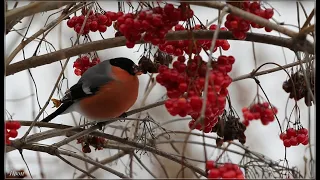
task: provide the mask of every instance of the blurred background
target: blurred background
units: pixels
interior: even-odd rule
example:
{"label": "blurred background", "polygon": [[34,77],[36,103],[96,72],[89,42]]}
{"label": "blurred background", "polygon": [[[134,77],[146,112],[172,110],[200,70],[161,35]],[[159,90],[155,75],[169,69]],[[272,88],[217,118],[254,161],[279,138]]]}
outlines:
{"label": "blurred background", "polygon": [[[50,64],[31,69],[32,76],[36,84],[37,96],[35,90],[35,86],[27,70],[5,77],[5,105],[8,120],[10,114],[14,120],[25,120],[32,121],[39,111],[39,105],[43,107],[54,86],[56,80],[61,70],[60,62]],[[266,126],[262,125],[260,121],[252,121],[246,131],[247,141],[245,145],[251,150],[258,152],[273,160],[277,161],[284,158],[285,149],[282,142],[279,138],[280,130],[276,121]],[[24,150],[23,154],[26,161],[34,178],[40,178],[41,168],[46,178],[55,179],[77,177],[81,173],[57,158],[48,154],[40,153],[41,161],[41,167],[36,152]],[[285,111],[288,95],[282,88],[282,84],[287,78],[285,71],[279,71],[258,78],[271,103],[278,108],[278,117],[282,124],[285,117]],[[235,57],[236,61],[230,74],[232,78],[249,73],[254,69],[252,42],[229,40],[231,47],[228,51],[223,51],[223,55],[231,55]],[[229,91],[232,104],[241,118],[242,116],[241,108],[250,105],[256,95],[256,83],[251,79],[246,79],[230,84]],[[255,43],[255,49],[257,60],[257,66],[267,62],[275,62],[281,65],[295,61],[295,55],[291,50],[277,46]],[[289,25],[285,27],[298,32],[297,6],[295,1],[267,1],[275,10],[274,19]],[[57,50],[66,48],[71,46],[70,38],[74,42],[76,38],[75,32],[66,26],[66,20],[54,29],[46,38]],[[132,49],[122,47],[103,50],[97,52],[101,60],[122,56],[130,58],[137,63],[143,51],[142,47],[138,52],[139,44]],[[306,164],[304,158],[310,159],[310,154],[307,146],[288,147],[286,156],[290,166],[296,166],[303,172]],[[51,15],[58,10],[35,14],[26,36],[30,36],[43,27],[49,17],[49,22],[58,17],[60,13]],[[27,169],[18,151],[9,152],[5,161],[7,171],[14,169]],[[192,5],[195,15],[204,23],[213,20],[218,14],[217,10]],[[70,88],[80,77],[75,75],[72,65],[77,57],[72,57],[65,72],[67,80],[63,80],[61,88],[64,93],[69,85]],[[161,106],[147,111],[153,119],[160,123],[180,117],[171,117],[165,108]],[[23,37],[15,32],[10,32],[5,39],[5,55],[8,56],[21,41]],[[155,160],[152,154],[142,154],[141,159],[157,176],[164,177],[164,173]],[[24,52],[20,51],[11,63],[17,62],[32,56],[39,42],[34,40],[24,48]],[[187,145],[187,157],[204,161],[203,149],[202,145]],[[164,88],[157,84],[152,91],[147,99],[145,104],[150,104],[159,100],[166,92]],[[123,173],[128,171],[128,154],[119,160],[107,165]],[[300,110],[300,120],[303,126],[308,128],[308,109],[302,99],[298,103]],[[173,176],[179,171],[181,165],[160,157],[169,174]],[[94,159],[103,159],[117,153],[117,150],[93,151],[87,155]],[[138,100],[132,109],[140,107],[144,91],[148,81],[148,75],[139,76],[140,84],[140,94]],[[188,120],[164,125],[167,130],[188,131]],[[314,151],[315,135],[315,116],[314,105],[310,108],[311,120],[311,132],[310,143]],[[134,162],[134,178],[153,178],[139,165]],[[74,125],[74,121],[70,113],[56,118],[51,122],[71,125]],[[99,1],[100,6],[107,11],[117,11],[117,1]],[[31,16],[23,19],[22,23],[17,24],[14,28],[19,29],[21,34],[25,34],[26,28],[30,22]],[[97,170],[93,175],[99,178],[115,178],[117,177],[103,170]],[[315,1],[302,1],[305,11],[309,14],[315,6]],[[52,47],[42,43],[38,55],[44,54],[55,51]],[[208,159],[215,159],[219,153],[219,151],[207,146]],[[163,149],[170,154],[174,152],[169,143],[159,144],[158,148]],[[81,146],[72,141],[71,146],[66,146],[62,148],[77,152],[76,148],[81,151]],[[114,37],[115,30],[111,26],[103,35],[105,39]],[[242,157],[228,152],[228,158],[237,164]],[[42,144],[51,144],[65,138],[59,137],[41,141]],[[100,33],[89,33],[92,41],[101,39]],[[85,167],[85,163],[71,158],[67,159],[81,167]],[[51,102],[45,111],[49,114],[55,110]],[[289,99],[287,114],[293,109],[293,100]],[[306,19],[300,7],[300,23],[304,23]],[[191,141],[202,142],[202,137],[192,136]],[[21,127],[18,137],[22,137],[27,127]],[[33,133],[48,130],[45,128],[34,128]],[[12,9],[15,2],[9,0],[7,8]],[[29,1],[20,1],[18,7],[29,4]],[[185,136],[171,135],[172,139],[181,139]],[[75,120],[79,122],[80,114],[73,113]],[[263,70],[276,67],[273,65],[267,65],[260,70]],[[263,29],[253,29],[253,32],[266,33]],[[206,143],[215,144],[214,140],[206,138]],[[203,163],[195,163],[194,164],[204,169]],[[273,31],[267,34],[279,36],[277,32]],[[118,122],[113,125],[124,125],[126,122]],[[182,143],[177,144],[178,149],[182,150]],[[219,56],[219,51],[215,51],[214,56]],[[117,130],[114,135],[119,135],[121,131]],[[229,147],[238,150],[243,150],[237,147]],[[59,97],[57,91],[53,97]],[[188,177],[192,177],[192,173],[188,173]],[[312,155],[315,157],[315,150]]]}

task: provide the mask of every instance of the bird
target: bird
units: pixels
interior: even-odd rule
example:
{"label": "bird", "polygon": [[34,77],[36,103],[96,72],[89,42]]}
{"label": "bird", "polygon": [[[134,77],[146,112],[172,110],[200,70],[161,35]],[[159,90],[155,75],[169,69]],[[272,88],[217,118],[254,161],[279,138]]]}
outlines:
{"label": "bird", "polygon": [[138,76],[142,74],[141,68],[130,59],[122,57],[119,57],[108,60],[102,61],[98,64],[90,68],[86,71],[84,73],[77,83],[70,88],[60,100],[53,99],[53,102],[58,109],[40,121],[43,122],[49,122],[57,116],[75,111],[91,120],[104,120],[108,118],[126,117],[126,111],[131,108],[136,101],[138,96],[139,84]]}

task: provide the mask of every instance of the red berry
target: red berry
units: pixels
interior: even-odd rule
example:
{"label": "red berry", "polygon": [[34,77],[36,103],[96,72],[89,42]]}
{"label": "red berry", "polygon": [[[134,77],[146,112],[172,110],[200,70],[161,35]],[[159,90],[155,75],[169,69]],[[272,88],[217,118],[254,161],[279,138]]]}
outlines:
{"label": "red berry", "polygon": [[165,14],[170,15],[172,14],[175,8],[174,8],[173,4],[171,4],[167,3],[164,7],[163,9],[165,13]]}
{"label": "red berry", "polygon": [[271,32],[272,30],[272,29],[265,27],[265,31],[267,32]]}
{"label": "red berry", "polygon": [[12,125],[12,129],[16,129],[16,130],[20,128],[21,126],[20,122],[16,121],[11,121]]}
{"label": "red berry", "polygon": [[78,16],[76,20],[76,23],[82,25],[85,19],[85,16],[83,15],[79,16]]}
{"label": "red berry", "polygon": [[107,26],[105,25],[99,25],[98,28],[99,32],[105,32],[107,30]]}
{"label": "red berry", "polygon": [[286,139],[283,141],[283,145],[286,147],[290,147],[291,146],[290,139]]}
{"label": "red berry", "polygon": [[135,42],[127,41],[126,42],[126,47],[129,48],[133,48],[135,46]]}
{"label": "red berry", "polygon": [[104,24],[108,21],[108,17],[104,15],[99,15],[98,17],[98,21],[100,25],[106,25]]}
{"label": "red berry", "polygon": [[297,137],[298,142],[300,143],[304,142],[307,138],[308,137],[304,134],[298,134]]}
{"label": "red berry", "polygon": [[229,29],[231,30],[239,28],[238,27],[238,21],[234,21],[236,20],[230,22],[230,28]]}
{"label": "red berry", "polygon": [[5,124],[5,128],[8,129],[14,129],[14,121],[7,121]]}
{"label": "red berry", "polygon": [[287,139],[287,135],[285,133],[281,133],[279,136],[281,140],[283,140]]}
{"label": "red berry", "polygon": [[124,24],[128,27],[130,28],[131,27],[134,25],[134,20],[131,18],[127,18],[126,20],[125,18]]}
{"label": "red berry", "polygon": [[305,145],[309,144],[309,138],[306,138],[305,141],[304,140],[301,144]]}
{"label": "red berry", "polygon": [[17,137],[18,133],[17,130],[13,129],[11,129],[8,134],[10,135],[8,136],[14,138]]}
{"label": "red berry", "polygon": [[76,23],[73,19],[69,19],[67,22],[67,26],[71,28],[73,28],[74,27]]}
{"label": "red berry", "polygon": [[167,45],[165,49],[168,54],[172,54],[175,50],[173,46],[171,45]]}
{"label": "red berry", "polygon": [[184,56],[180,56],[176,59],[180,62],[185,62],[185,60],[186,60]]}
{"label": "red berry", "polygon": [[75,75],[80,76],[82,75],[82,71],[79,69],[75,69],[74,71]]}
{"label": "red berry", "polygon": [[195,129],[194,123],[196,122],[193,120],[191,120],[188,125],[189,127],[189,129]]}
{"label": "red berry", "polygon": [[92,21],[89,26],[91,31],[95,32],[96,31],[98,30],[98,22],[96,21]]}
{"label": "red berry", "polygon": [[221,175],[219,170],[217,169],[212,169],[210,170],[209,170],[208,174],[208,178],[219,178],[220,176]]}
{"label": "red berry", "polygon": [[242,31],[234,31],[232,32],[234,37],[240,40],[244,40],[246,37],[246,33]]}
{"label": "red berry", "polygon": [[270,9],[265,9],[264,13],[264,17],[267,19],[273,18],[271,17],[275,14],[274,13],[273,9],[269,8]]}
{"label": "red berry", "polygon": [[249,121],[247,120],[246,120],[242,122],[246,127],[249,125]]}
{"label": "red berry", "polygon": [[90,153],[91,151],[91,147],[90,149],[89,145],[85,145],[84,147],[83,145],[82,151],[85,153]]}
{"label": "red berry", "polygon": [[308,134],[308,130],[306,128],[302,128],[298,130],[298,131],[299,134],[303,134],[307,135]]}
{"label": "red berry", "polygon": [[222,174],[222,178],[232,178],[236,177],[236,172],[234,170],[230,170]]}
{"label": "red berry", "polygon": [[296,135],[296,130],[292,128],[288,128],[287,131],[287,136],[290,137],[295,137]]}
{"label": "red berry", "polygon": [[230,43],[229,45],[228,41],[223,41],[223,43],[221,47],[222,49],[226,51],[227,50],[230,48]]}
{"label": "red berry", "polygon": [[298,141],[296,137],[292,137],[291,136],[290,141],[291,146],[294,146],[298,145]]}
{"label": "red berry", "polygon": [[216,30],[217,26],[218,25],[213,24],[211,26],[210,24],[209,30]]}
{"label": "red berry", "polygon": [[179,98],[177,102],[178,107],[182,109],[187,105],[187,100],[184,98]]}
{"label": "red berry", "polygon": [[249,31],[250,27],[250,25],[247,21],[241,20],[239,23],[238,27],[240,31],[246,32]]}
{"label": "red berry", "polygon": [[197,96],[194,96],[190,98],[190,104],[193,110],[197,112],[201,112],[200,111],[202,107],[202,100],[201,98]]}
{"label": "red berry", "polygon": [[187,84],[188,83],[183,83],[179,84],[179,91],[182,92],[186,92],[188,87]]}
{"label": "red berry", "polygon": [[215,165],[214,161],[210,160],[206,162],[206,170],[210,170],[214,168],[215,166]]}

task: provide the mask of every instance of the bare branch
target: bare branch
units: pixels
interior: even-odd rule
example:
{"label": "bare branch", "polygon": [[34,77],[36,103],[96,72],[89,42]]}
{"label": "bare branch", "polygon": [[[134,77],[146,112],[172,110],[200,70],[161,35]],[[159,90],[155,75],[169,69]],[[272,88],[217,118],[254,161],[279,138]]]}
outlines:
{"label": "bare branch", "polygon": [[[117,38],[112,38],[90,42],[72,47],[60,50],[50,53],[38,56],[34,56],[30,58],[11,64],[6,67],[6,76],[25,70],[29,68],[33,68],[58,61],[67,58],[79,55],[79,54],[108,49],[118,47],[124,46],[126,42],[125,37],[115,37]],[[245,41],[251,41],[255,42],[268,44],[275,45],[288,48],[292,50],[301,51],[306,51],[311,54],[315,54],[313,44],[305,40],[300,42],[301,41],[294,41],[289,38],[285,38],[269,35],[253,33],[247,33],[247,37]],[[189,31],[179,31],[177,32],[171,32],[166,35],[166,40],[184,40],[189,38]],[[207,30],[198,30],[192,32],[195,39],[212,39],[213,35],[215,31]],[[218,39],[224,39],[235,40],[231,32],[227,31],[223,31],[219,33]],[[300,45],[304,43],[306,44],[304,46]]]}

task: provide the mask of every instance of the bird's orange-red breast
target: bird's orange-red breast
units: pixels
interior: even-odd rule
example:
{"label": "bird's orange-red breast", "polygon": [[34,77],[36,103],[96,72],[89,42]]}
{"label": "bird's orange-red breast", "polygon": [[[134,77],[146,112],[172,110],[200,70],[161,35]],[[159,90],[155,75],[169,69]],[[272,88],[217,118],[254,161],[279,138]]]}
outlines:
{"label": "bird's orange-red breast", "polygon": [[118,117],[128,110],[135,102],[137,100],[139,87],[139,81],[137,76],[130,75],[127,71],[115,66],[112,66],[112,73],[115,79],[115,80],[105,85],[103,85],[95,95],[82,99],[79,103],[81,110],[84,114],[90,118],[95,119],[100,119],[113,118]]}

